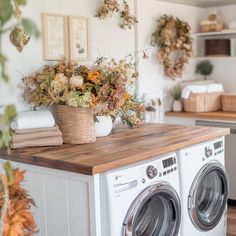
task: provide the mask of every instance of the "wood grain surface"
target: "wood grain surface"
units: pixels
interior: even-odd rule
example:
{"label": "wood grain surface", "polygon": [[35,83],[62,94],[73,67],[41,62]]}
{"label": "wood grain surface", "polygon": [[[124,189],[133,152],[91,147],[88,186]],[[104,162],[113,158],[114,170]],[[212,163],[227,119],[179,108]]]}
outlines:
{"label": "wood grain surface", "polygon": [[166,112],[165,115],[171,117],[189,118],[200,118],[205,119],[222,120],[227,120],[236,121],[236,112],[230,112],[218,111],[216,112],[180,112]]}
{"label": "wood grain surface", "polygon": [[236,207],[234,206],[229,206],[228,208],[228,212],[227,227],[227,236],[236,236]]}
{"label": "wood grain surface", "polygon": [[0,151],[0,157],[4,159],[46,167],[74,172],[90,175],[104,172],[156,156],[167,153],[189,146],[229,134],[229,129],[202,127],[185,126],[162,124],[145,124],[133,129],[124,129],[118,130],[113,134],[107,137],[101,138],[97,138],[96,142],[91,144],[75,145],[65,145],[54,147],[26,148],[12,151],[10,154],[5,151]]}

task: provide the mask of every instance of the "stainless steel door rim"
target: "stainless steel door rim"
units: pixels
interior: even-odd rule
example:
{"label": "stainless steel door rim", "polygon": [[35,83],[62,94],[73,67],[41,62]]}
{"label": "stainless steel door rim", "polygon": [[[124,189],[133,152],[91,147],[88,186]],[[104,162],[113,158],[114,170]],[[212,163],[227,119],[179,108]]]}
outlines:
{"label": "stainless steel door rim", "polygon": [[227,174],[224,167],[217,161],[213,161],[204,165],[198,173],[195,178],[191,187],[188,198],[188,209],[189,215],[194,225],[201,231],[208,231],[214,228],[219,222],[224,214],[227,202],[228,194],[228,179]]}
{"label": "stainless steel door rim", "polygon": [[180,226],[181,216],[181,206],[179,197],[177,193],[174,188],[165,182],[160,182],[155,184],[148,187],[142,191],[134,201],[130,207],[124,221],[123,226],[123,232],[122,236],[139,236],[143,235],[148,236],[160,235],[165,236],[172,236],[177,235]]}

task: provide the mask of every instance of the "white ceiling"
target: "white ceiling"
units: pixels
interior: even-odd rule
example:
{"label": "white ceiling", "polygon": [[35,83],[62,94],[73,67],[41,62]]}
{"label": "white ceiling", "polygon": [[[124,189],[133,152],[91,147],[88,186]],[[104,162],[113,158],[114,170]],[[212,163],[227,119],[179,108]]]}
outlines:
{"label": "white ceiling", "polygon": [[236,0],[158,0],[161,1],[177,3],[181,4],[190,5],[201,7],[209,7],[220,6],[227,5],[236,4]]}

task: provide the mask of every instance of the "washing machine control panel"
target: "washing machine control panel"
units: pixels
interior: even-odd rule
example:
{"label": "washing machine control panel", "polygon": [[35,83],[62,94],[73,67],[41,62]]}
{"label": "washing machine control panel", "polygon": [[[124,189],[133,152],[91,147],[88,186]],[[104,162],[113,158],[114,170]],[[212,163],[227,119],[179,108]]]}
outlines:
{"label": "washing machine control panel", "polygon": [[205,154],[206,158],[208,158],[212,156],[213,154],[213,149],[211,147],[207,146],[205,148]]}
{"label": "washing machine control panel", "polygon": [[151,163],[144,168],[145,169],[141,168],[141,170],[142,174],[144,170],[144,174],[142,178],[142,183],[145,183],[147,179],[148,180],[150,181],[160,177],[165,177],[166,175],[174,173],[176,170],[177,172],[177,166],[176,155],[175,154],[171,155],[170,155],[166,158],[161,159]]}
{"label": "washing machine control panel", "polygon": [[204,152],[202,160],[205,161],[209,159],[210,158],[215,158],[219,156],[220,157],[223,153],[224,155],[224,142],[221,138],[220,140],[210,143],[204,146],[203,152]]}
{"label": "washing machine control panel", "polygon": [[146,172],[148,178],[151,179],[155,178],[157,176],[158,172],[157,168],[151,165],[147,167]]}

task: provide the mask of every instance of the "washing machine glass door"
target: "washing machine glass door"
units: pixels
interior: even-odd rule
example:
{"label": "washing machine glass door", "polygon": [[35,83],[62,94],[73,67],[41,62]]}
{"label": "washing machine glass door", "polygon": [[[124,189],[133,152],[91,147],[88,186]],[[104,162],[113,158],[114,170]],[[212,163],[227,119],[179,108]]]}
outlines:
{"label": "washing machine glass door", "polygon": [[200,170],[195,179],[192,185],[189,195],[188,204],[188,208],[190,216],[192,221],[199,230],[204,231],[208,231],[214,228],[219,222],[224,214],[227,201],[228,193],[228,178],[223,166],[217,162],[212,162],[207,164]]}
{"label": "washing machine glass door", "polygon": [[128,212],[124,221],[123,232],[123,236],[173,236],[178,234],[180,224],[181,216],[180,202],[179,197],[177,193],[174,188],[169,185],[165,183],[158,183],[147,188],[139,194],[131,206]]}

